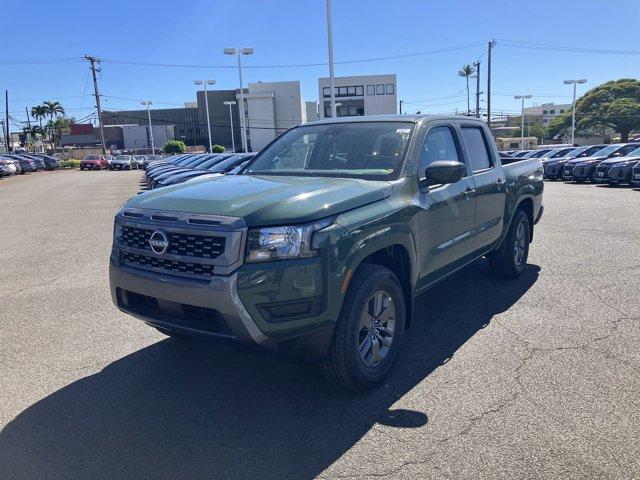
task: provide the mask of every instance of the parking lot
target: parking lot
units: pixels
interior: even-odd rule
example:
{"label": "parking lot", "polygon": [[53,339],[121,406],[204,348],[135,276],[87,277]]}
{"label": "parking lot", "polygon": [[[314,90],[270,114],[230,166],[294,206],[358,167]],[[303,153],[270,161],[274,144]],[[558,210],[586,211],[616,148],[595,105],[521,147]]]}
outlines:
{"label": "parking lot", "polygon": [[635,189],[553,182],[545,185],[545,214],[537,227],[526,273],[516,281],[496,280],[480,260],[418,298],[416,319],[398,366],[383,386],[366,394],[342,391],[326,383],[314,369],[207,343],[170,339],[118,311],[111,303],[108,285],[108,260],[114,214],[124,201],[139,190],[140,171],[57,171],[42,175],[25,175],[0,181],[0,326],[0,479],[119,478],[374,478],[640,478],[640,293],[640,192]]}

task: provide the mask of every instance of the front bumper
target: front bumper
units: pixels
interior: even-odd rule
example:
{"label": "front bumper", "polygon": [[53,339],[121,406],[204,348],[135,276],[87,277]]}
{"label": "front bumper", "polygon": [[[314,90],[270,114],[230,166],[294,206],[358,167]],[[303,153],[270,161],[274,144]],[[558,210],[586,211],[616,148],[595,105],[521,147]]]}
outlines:
{"label": "front bumper", "polygon": [[632,172],[630,183],[633,185],[640,185],[640,169],[636,168],[634,168]]}
{"label": "front bumper", "polygon": [[632,166],[622,166],[620,167],[613,167],[609,170],[608,174],[608,178],[610,183],[630,183],[631,181]]}
{"label": "front bumper", "polygon": [[[118,259],[118,252],[115,248],[110,260],[109,276],[112,300],[119,309],[154,326],[198,337],[227,339],[305,360],[316,360],[323,357],[329,349],[336,321],[328,320],[324,310],[325,298],[319,258],[293,262],[277,262],[273,265],[247,265],[228,275],[214,275],[209,282],[144,270],[121,264]],[[316,298],[321,307],[312,312],[283,319],[276,316],[267,319],[268,314],[283,306],[288,316],[296,301]]]}

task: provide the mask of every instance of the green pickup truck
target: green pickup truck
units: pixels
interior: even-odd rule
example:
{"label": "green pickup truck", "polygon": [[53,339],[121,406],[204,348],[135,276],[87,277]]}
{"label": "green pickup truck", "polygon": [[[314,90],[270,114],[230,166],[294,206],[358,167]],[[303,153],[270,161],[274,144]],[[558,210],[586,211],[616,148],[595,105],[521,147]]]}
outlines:
{"label": "green pickup truck", "polygon": [[372,388],[387,375],[402,348],[402,342],[412,323],[414,297],[481,256],[486,256],[494,273],[504,277],[518,277],[525,268],[534,225],[542,215],[543,170],[538,160],[514,160],[504,166],[485,124],[473,118],[415,115],[340,118],[306,124],[288,130],[259,152],[240,174],[162,188],[137,195],[124,204],[116,215],[110,265],[111,297],[118,308],[169,335],[225,338],[258,346],[293,357],[316,361],[327,379],[352,389]]}

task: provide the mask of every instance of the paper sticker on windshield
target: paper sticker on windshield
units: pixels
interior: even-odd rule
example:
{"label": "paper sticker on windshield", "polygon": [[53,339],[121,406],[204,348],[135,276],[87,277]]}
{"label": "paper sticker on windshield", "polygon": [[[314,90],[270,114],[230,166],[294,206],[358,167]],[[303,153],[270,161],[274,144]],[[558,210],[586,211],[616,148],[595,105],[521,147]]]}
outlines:
{"label": "paper sticker on windshield", "polygon": [[406,134],[410,133],[411,129],[409,128],[398,128],[395,133]]}

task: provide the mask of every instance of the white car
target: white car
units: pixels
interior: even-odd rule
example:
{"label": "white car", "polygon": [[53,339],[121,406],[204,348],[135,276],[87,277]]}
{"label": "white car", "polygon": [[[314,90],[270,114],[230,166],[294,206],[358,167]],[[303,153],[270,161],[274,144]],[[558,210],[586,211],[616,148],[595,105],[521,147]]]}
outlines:
{"label": "white car", "polygon": [[16,173],[17,169],[15,163],[11,161],[4,159],[0,159],[0,176],[8,176]]}

